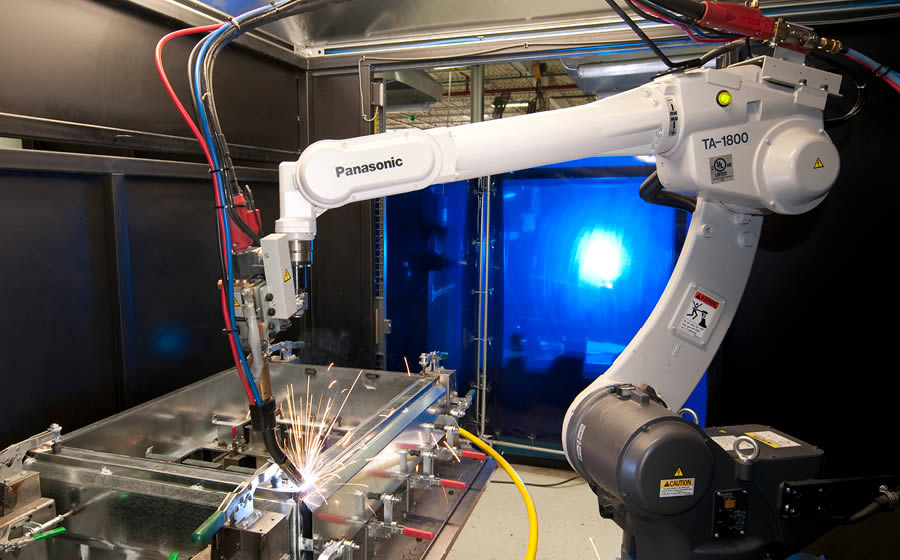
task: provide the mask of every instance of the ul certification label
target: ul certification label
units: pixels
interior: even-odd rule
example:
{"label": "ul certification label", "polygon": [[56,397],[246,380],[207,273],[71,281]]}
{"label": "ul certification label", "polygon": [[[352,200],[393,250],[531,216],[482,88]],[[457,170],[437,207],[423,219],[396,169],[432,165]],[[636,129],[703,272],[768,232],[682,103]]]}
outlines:
{"label": "ul certification label", "polygon": [[693,286],[690,290],[690,294],[678,317],[676,317],[673,325],[677,334],[689,341],[701,344],[705,343],[715,324],[719,314],[724,308],[724,299],[710,291],[698,286]]}
{"label": "ul certification label", "polygon": [[686,496],[694,496],[695,478],[680,478],[678,479],[669,479],[660,481],[660,490],[659,497],[664,498]]}
{"label": "ul certification label", "polygon": [[709,158],[711,179],[712,184],[715,184],[734,180],[734,173],[731,154],[723,155]]}

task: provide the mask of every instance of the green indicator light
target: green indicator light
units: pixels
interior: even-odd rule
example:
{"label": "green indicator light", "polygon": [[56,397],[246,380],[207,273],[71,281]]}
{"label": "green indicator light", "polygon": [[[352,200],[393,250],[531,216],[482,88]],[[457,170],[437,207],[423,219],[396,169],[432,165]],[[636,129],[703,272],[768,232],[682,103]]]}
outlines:
{"label": "green indicator light", "polygon": [[722,107],[728,106],[732,101],[732,95],[728,90],[723,90],[718,92],[716,99],[718,105]]}

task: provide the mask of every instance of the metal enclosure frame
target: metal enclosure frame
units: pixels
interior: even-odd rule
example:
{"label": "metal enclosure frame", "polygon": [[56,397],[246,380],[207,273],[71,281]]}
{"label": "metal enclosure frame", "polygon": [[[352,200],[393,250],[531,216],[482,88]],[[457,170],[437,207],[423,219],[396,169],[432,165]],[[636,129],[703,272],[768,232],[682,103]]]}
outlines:
{"label": "metal enclosure frame", "polygon": [[[170,291],[188,293],[179,278],[215,279],[213,263],[170,258],[186,251],[179,239],[191,239],[191,247],[203,251],[212,246],[212,219],[204,223],[205,167],[178,161],[200,161],[200,155],[156,81],[151,55],[154,42],[171,28],[221,21],[225,14],[195,0],[50,0],[10,3],[3,15],[14,24],[0,38],[0,50],[11,54],[0,61],[5,86],[0,93],[0,136],[23,138],[29,150],[0,152],[3,194],[25,193],[23,212],[10,211],[0,229],[13,248],[4,269],[3,293],[31,296],[15,298],[11,309],[18,322],[5,324],[2,339],[15,359],[8,363],[10,393],[20,397],[12,415],[21,421],[8,424],[0,442],[15,440],[39,430],[54,411],[61,411],[66,428],[77,427],[221,369],[227,362],[225,347],[214,335],[204,339],[204,350],[168,364],[165,377],[142,371],[144,359],[133,349],[152,335],[136,326],[135,303]],[[372,130],[354,108],[366,109],[371,99],[369,87],[360,87],[375,71],[429,66],[592,54],[617,46],[626,57],[644,50],[614,19],[600,15],[585,25],[561,22],[552,29],[525,27],[512,37],[507,29],[458,29],[443,39],[465,39],[430,45],[399,37],[395,40],[348,43],[333,51],[308,52],[273,32],[255,30],[222,55],[216,84],[223,122],[238,161],[261,169],[241,171],[241,179],[257,184],[267,228],[277,214],[271,169],[276,162],[293,158],[313,140],[369,134]],[[319,220],[312,314],[331,353],[347,366],[373,366],[382,331],[373,293],[375,203],[365,202],[328,212]],[[177,221],[183,235],[172,235],[171,214],[135,194],[135,190],[192,199],[195,219]],[[214,307],[204,300],[180,297],[174,305],[182,316],[194,318],[197,331],[216,333],[219,329]],[[61,376],[47,362],[33,382],[26,374],[25,349],[62,349],[60,361],[75,375]],[[165,59],[174,68],[186,58],[189,42],[174,42]],[[150,283],[145,274],[126,273],[148,263],[167,271]],[[666,41],[675,37],[667,27],[650,27],[650,37]],[[90,239],[85,252],[70,252],[67,245],[74,239]],[[187,88],[181,72],[170,71],[178,92]],[[774,10],[808,2],[762,2]],[[91,408],[69,399],[72,395],[101,403]],[[849,2],[828,3],[847,15]],[[39,189],[54,183],[68,188],[52,192]],[[808,20],[820,9],[814,6],[801,14]],[[865,7],[871,11],[896,9],[888,5]],[[94,308],[75,305],[79,297]],[[43,233],[58,230],[56,239]],[[78,156],[72,151],[103,156]],[[69,229],[48,227],[68,223]],[[160,344],[184,344],[164,339]]]}

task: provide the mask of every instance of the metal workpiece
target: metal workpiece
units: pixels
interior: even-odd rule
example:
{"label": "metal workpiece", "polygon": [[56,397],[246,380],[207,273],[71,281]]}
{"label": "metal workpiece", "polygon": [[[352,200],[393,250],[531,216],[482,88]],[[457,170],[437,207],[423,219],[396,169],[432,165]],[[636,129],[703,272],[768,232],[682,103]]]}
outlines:
{"label": "metal workpiece", "polygon": [[[367,497],[391,495],[387,524],[403,523],[399,532],[415,538],[392,539],[416,542],[426,532],[438,533],[448,517],[421,523],[411,520],[424,507],[440,503],[449,517],[477,474],[492,467],[491,461],[463,456],[463,450],[449,450],[440,418],[451,419],[443,403],[446,390],[438,374],[423,375],[297,364],[272,360],[269,365],[273,396],[280,403],[290,391],[295,402],[314,403],[338,394],[347,401],[324,418],[311,417],[303,429],[333,428],[313,466],[304,471],[304,487],[293,486],[269,460],[258,434],[251,429],[245,396],[233,370],[229,370],[64,436],[57,454],[48,447],[34,449],[26,467],[40,474],[43,499],[58,510],[76,512],[61,523],[67,531],[35,549],[48,551],[49,557],[77,556],[83,546],[113,558],[155,558],[175,552],[192,556],[207,550],[211,558],[316,558],[321,553],[326,558],[364,560],[372,558],[376,539],[370,524],[386,522],[375,514],[385,501]],[[275,430],[287,441],[295,424],[284,405]],[[424,475],[421,452],[433,453],[431,477]],[[55,509],[39,521],[53,520]]]}

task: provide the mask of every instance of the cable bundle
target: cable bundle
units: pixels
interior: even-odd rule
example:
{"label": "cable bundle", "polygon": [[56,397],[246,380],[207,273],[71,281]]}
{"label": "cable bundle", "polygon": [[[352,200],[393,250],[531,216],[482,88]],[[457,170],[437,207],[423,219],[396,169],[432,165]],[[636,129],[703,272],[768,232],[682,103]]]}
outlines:
{"label": "cable bundle", "polygon": [[[155,53],[157,70],[168,94],[200,145],[209,166],[214,185],[221,274],[220,297],[226,332],[234,361],[251,406],[263,401],[244,354],[241,350],[233,304],[236,300],[234,290],[233,241],[231,227],[233,223],[254,244],[258,244],[262,228],[250,189],[243,189],[238,183],[226,140],[218,118],[212,87],[212,78],[216,58],[223,48],[242,34],[276,20],[333,3],[336,0],[281,0],[253,10],[220,24],[182,29],[166,35],[158,42]],[[193,49],[189,62],[189,79],[191,87],[191,100],[197,119],[196,123],[174,92],[165,72],[162,61],[162,50],[167,42],[177,37],[202,33],[208,33]],[[248,224],[235,208],[244,205],[256,223]]]}

